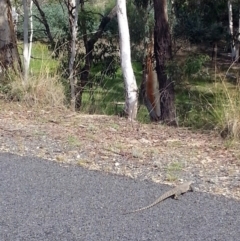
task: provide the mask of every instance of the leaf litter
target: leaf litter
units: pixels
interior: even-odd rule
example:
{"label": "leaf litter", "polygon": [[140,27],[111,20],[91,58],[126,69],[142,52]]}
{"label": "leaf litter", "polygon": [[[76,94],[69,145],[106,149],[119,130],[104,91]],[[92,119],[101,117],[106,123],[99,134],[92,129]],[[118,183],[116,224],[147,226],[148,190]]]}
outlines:
{"label": "leaf litter", "polygon": [[31,109],[12,103],[1,102],[0,117],[0,151],[26,156],[34,156],[58,162],[62,165],[78,165],[91,170],[96,170],[143,180],[149,180],[159,183],[170,184],[192,179],[196,190],[224,195],[233,198],[240,199],[240,156],[239,143],[235,142],[229,145],[215,132],[202,133],[201,131],[192,131],[185,128],[178,128],[157,124],[143,124],[136,122],[131,122],[117,116],[89,115],[74,113],[66,109]]}

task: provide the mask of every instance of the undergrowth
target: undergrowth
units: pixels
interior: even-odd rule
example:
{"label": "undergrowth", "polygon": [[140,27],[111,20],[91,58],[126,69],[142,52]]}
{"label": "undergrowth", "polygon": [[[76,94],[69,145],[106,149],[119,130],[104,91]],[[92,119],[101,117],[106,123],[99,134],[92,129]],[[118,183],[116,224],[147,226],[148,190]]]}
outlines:
{"label": "undergrowth", "polygon": [[61,108],[65,106],[66,100],[64,92],[64,88],[57,75],[53,76],[49,75],[46,73],[41,73],[37,76],[35,75],[29,77],[27,81],[23,81],[23,80],[19,78],[15,78],[10,81],[8,85],[8,90],[5,95],[8,100],[18,101],[23,103],[27,106],[32,107],[59,107]]}
{"label": "undergrowth", "polygon": [[[202,68],[207,59],[200,55],[201,62],[198,61],[198,66],[192,65],[193,60],[198,60],[196,56],[192,57],[192,62],[188,58],[184,65],[186,66],[176,66],[174,62],[169,68],[169,71],[173,69],[178,77],[179,82],[176,85],[176,105],[178,122],[180,126],[189,127],[193,129],[199,129],[216,130],[225,138],[240,139],[240,99],[238,71],[234,73],[235,78],[233,83],[225,75],[230,71],[232,66],[226,71],[212,71],[212,74]],[[47,61],[52,65],[46,64],[42,61],[32,59],[31,67],[34,73],[31,73],[29,79],[25,82],[21,79],[10,75],[8,81],[0,85],[1,96],[9,100],[19,101],[23,103],[27,106],[34,107],[38,106],[45,107],[64,107],[68,105],[66,90],[68,82],[64,83],[56,73],[58,68],[56,61]],[[124,93],[124,85],[120,67],[119,67],[114,77],[101,75],[101,71],[93,69],[90,76],[90,83],[83,95],[81,112],[92,114],[100,114],[115,115],[120,114],[123,109],[123,105],[115,103],[124,102],[125,98]],[[141,105],[139,109],[137,120],[143,123],[150,123],[149,116],[146,107]],[[141,68],[141,64],[133,62],[133,66],[138,86],[140,86],[142,78]],[[43,48],[38,43],[35,47],[35,55],[45,56],[49,56],[50,53],[46,54],[47,49]],[[184,70],[182,76],[180,69]],[[44,58],[49,60],[49,57]]]}
{"label": "undergrowth", "polygon": [[235,76],[234,83],[226,77],[231,68],[231,66],[227,72],[221,71],[216,72],[216,76],[212,75],[211,78],[196,78],[188,83],[187,87],[181,89],[178,93],[176,102],[178,113],[179,122],[181,126],[190,127],[194,129],[205,129],[218,131],[223,138],[236,139],[240,139],[240,92],[239,79],[236,72],[234,75]]}
{"label": "undergrowth", "polygon": [[[221,90],[215,93],[215,101],[216,101],[215,105],[211,105],[212,111],[212,113],[215,118],[217,125],[216,123],[216,128],[220,133],[223,138],[239,139],[240,137],[240,95],[239,91],[240,89],[238,84],[230,86],[229,85],[226,80],[227,79],[223,79],[219,84],[221,86]],[[219,85],[218,87],[215,88],[219,88]]]}

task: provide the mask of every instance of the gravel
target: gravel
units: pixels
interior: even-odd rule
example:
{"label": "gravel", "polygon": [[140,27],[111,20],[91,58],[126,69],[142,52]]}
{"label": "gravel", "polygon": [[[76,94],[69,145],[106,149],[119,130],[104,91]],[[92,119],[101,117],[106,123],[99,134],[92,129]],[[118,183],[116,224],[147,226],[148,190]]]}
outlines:
{"label": "gravel", "polygon": [[133,214],[123,215],[124,212],[148,205],[170,187],[165,185],[161,185],[147,181],[142,181],[95,171],[90,171],[81,167],[72,165],[61,165],[55,162],[47,161],[32,157],[31,158],[2,153],[0,157],[0,241],[45,240],[53,241],[58,240],[65,241],[78,240],[122,240],[162,240],[173,241],[203,240],[207,241],[218,240],[239,240],[240,234],[240,202],[229,198],[199,192],[187,193],[182,196],[178,200],[168,199],[153,208]]}

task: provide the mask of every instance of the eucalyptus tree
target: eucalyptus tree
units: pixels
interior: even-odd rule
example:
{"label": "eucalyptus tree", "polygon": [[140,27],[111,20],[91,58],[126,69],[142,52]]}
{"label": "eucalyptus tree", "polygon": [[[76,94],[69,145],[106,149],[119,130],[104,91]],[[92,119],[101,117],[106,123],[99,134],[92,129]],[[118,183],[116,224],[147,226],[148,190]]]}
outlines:
{"label": "eucalyptus tree", "polygon": [[[147,73],[144,77],[146,83],[145,85],[146,90],[145,101],[144,101],[147,107],[150,114],[151,119],[156,121],[160,121],[166,124],[171,125],[177,125],[176,113],[175,106],[175,100],[174,81],[171,76],[167,74],[167,68],[168,64],[172,61],[172,43],[169,23],[168,18],[168,0],[155,0],[151,1],[147,0],[135,0],[137,6],[143,7],[147,10],[148,6],[152,4],[154,12],[154,55],[156,66],[155,68],[157,76],[157,80],[158,84],[155,83],[156,79],[152,76],[154,76],[152,72],[152,66],[148,66],[153,63],[148,60]],[[150,88],[147,87],[150,85]]]}
{"label": "eucalyptus tree", "polygon": [[[23,58],[23,67],[24,81],[26,81],[28,77],[29,69],[31,54],[32,47],[33,31],[33,26],[32,9],[33,1],[31,0],[29,6],[28,5],[28,1],[26,0],[22,0],[23,7],[24,13],[24,20],[23,24],[24,36]],[[28,34],[29,30],[29,24],[30,26],[30,38]],[[29,17],[29,13],[30,11],[30,15]]]}
{"label": "eucalyptus tree", "polygon": [[160,113],[161,111],[160,120],[164,123],[171,125],[177,125],[175,102],[174,81],[171,76],[167,74],[167,65],[172,59],[172,47],[170,29],[168,21],[168,17],[167,0],[153,0],[154,8],[154,16],[155,20],[154,33],[154,50],[156,62],[156,70],[158,78],[159,83],[160,99]]}
{"label": "eucalyptus tree", "polygon": [[[115,18],[117,13],[117,9],[116,4],[109,12],[109,13],[105,15],[101,15],[101,20],[98,26],[97,30],[94,31],[94,33],[88,33],[86,30],[86,19],[83,17],[81,21],[82,35],[85,51],[83,65],[81,69],[80,70],[80,78],[77,79],[75,91],[75,104],[76,110],[80,110],[82,103],[82,95],[84,91],[84,89],[87,85],[89,82],[89,78],[90,72],[93,62],[94,45],[95,45],[97,41],[101,38],[107,26],[111,21],[111,20]],[[84,6],[84,2],[85,1],[81,0],[80,6],[82,14],[86,13]]]}
{"label": "eucalyptus tree", "polygon": [[236,55],[236,47],[235,42],[233,37],[234,35],[233,24],[233,20],[232,5],[232,1],[230,0],[228,0],[228,9],[229,25],[229,34],[231,37],[231,55],[232,59],[234,59]]}
{"label": "eucalyptus tree", "polygon": [[0,49],[0,73],[1,81],[6,77],[5,74],[7,70],[12,69],[17,73],[21,72],[21,62],[18,51],[17,46],[16,35],[14,31],[13,19],[12,18],[12,12],[10,0],[1,0],[0,3],[0,30],[1,34]]}
{"label": "eucalyptus tree", "polygon": [[[232,60],[237,61],[239,61],[239,52],[240,34],[240,2],[239,0],[233,1],[235,0],[229,0],[227,1],[228,9],[228,14],[229,34],[231,38],[231,54]],[[238,24],[238,26],[234,26],[234,19]],[[234,15],[235,12],[235,17]]]}
{"label": "eucalyptus tree", "polygon": [[137,107],[138,103],[137,94],[137,86],[135,77],[133,71],[131,60],[130,39],[128,22],[126,10],[126,0],[117,0],[117,12],[119,31],[120,53],[121,61],[121,65],[124,79],[125,89],[125,112],[130,120],[135,120],[137,115]]}
{"label": "eucalyptus tree", "polygon": [[66,3],[66,4],[68,8],[69,16],[69,20],[71,32],[71,40],[69,66],[69,77],[71,89],[71,104],[72,110],[75,110],[75,102],[76,98],[75,93],[75,87],[76,77],[74,76],[75,74],[75,60],[77,48],[76,45],[77,40],[78,24],[78,17],[79,7],[80,5],[79,0],[68,0]]}
{"label": "eucalyptus tree", "polygon": [[40,15],[40,17],[39,17],[35,15],[34,17],[37,18],[38,21],[44,25],[46,32],[46,34],[48,38],[51,45],[51,48],[54,49],[55,45],[55,41],[53,37],[51,30],[50,32],[50,27],[48,22],[47,19],[46,15],[44,11],[41,7],[38,0],[33,0],[33,2],[38,10],[38,11]]}
{"label": "eucalyptus tree", "polygon": [[236,57],[235,59],[239,61],[240,55],[240,48],[239,50],[240,46],[240,1],[238,0],[238,7],[237,5],[238,9],[238,26],[237,41],[236,53]]}

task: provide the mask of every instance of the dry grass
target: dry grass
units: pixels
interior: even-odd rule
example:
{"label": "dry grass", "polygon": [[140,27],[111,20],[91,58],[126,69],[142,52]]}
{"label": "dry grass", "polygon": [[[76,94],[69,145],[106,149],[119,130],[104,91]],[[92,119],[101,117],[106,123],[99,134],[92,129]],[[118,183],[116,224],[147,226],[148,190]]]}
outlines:
{"label": "dry grass", "polygon": [[236,87],[236,90],[230,92],[230,91],[226,86],[224,82],[223,83],[224,90],[222,95],[219,99],[220,111],[218,111],[219,115],[219,125],[222,130],[221,133],[222,137],[230,137],[234,139],[239,139],[240,137],[240,105],[239,107],[240,100],[240,96],[239,91]]}
{"label": "dry grass", "polygon": [[41,72],[39,76],[35,76],[29,77],[29,79],[25,82],[20,79],[13,80],[10,84],[10,90],[8,94],[8,99],[20,101],[30,107],[37,107],[35,106],[43,107],[41,106],[48,107],[64,107],[66,100],[64,88],[57,75],[51,76],[46,73]]}
{"label": "dry grass", "polygon": [[[54,160],[64,166],[70,164],[79,165],[92,170],[97,170],[144,180],[150,180],[160,183],[177,183],[184,180],[194,180],[198,189],[240,199],[240,190],[236,183],[239,178],[239,159],[240,153],[239,144],[225,148],[225,142],[213,132],[208,133],[192,132],[184,128],[174,128],[162,125],[150,124],[141,124],[137,122],[129,123],[126,119],[115,116],[91,115],[85,115],[74,113],[67,109],[62,110],[55,108],[46,110],[37,108],[27,108],[23,104],[0,101],[0,151],[9,152],[26,156],[37,156],[45,159]],[[113,128],[116,124],[118,128]]]}
{"label": "dry grass", "polygon": [[231,84],[225,79],[227,78],[222,78],[219,84],[214,86],[215,90],[213,89],[215,93],[216,105],[212,106],[213,112],[213,114],[217,120],[217,128],[220,132],[222,137],[225,138],[239,139],[240,137],[240,91],[239,93],[240,87],[238,82],[237,80],[237,84]]}

